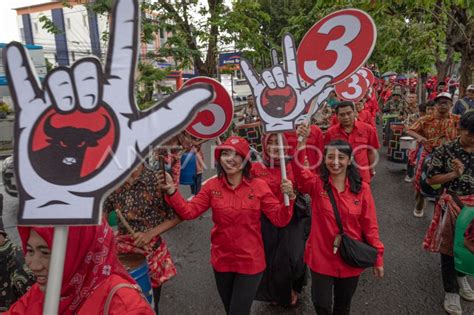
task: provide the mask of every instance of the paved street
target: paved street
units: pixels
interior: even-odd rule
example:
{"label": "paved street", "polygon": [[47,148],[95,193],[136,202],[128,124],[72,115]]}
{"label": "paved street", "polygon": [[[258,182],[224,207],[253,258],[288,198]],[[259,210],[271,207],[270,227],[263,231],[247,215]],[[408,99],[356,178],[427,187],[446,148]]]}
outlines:
{"label": "paved street", "polygon": [[[413,202],[413,191],[410,185],[403,181],[405,174],[401,165],[386,161],[386,147],[381,152],[381,160],[377,168],[377,174],[372,185],[378,212],[381,238],[386,247],[385,260],[385,278],[381,280],[374,280],[369,269],[361,278],[353,304],[353,314],[444,314],[442,307],[443,294],[438,255],[430,254],[421,249],[421,243],[433,210],[433,203],[428,203],[427,215],[421,219],[414,218],[412,214]],[[224,314],[215,285],[212,270],[209,262],[210,232],[212,225],[209,211],[199,219],[181,224],[164,236],[169,246],[178,270],[178,275],[163,286],[161,302],[161,314]],[[264,303],[255,302],[251,314],[315,314],[310,301],[310,291],[307,285],[298,307],[290,309],[285,309]],[[16,238],[14,226],[16,199],[6,196],[6,211],[4,219],[8,232]],[[465,314],[474,314],[474,304],[463,303]],[[210,152],[208,144],[205,149],[206,161],[210,160]],[[215,174],[212,170],[205,170],[205,179]],[[189,197],[189,187],[182,186],[181,190]],[[1,192],[4,187],[0,184]]]}

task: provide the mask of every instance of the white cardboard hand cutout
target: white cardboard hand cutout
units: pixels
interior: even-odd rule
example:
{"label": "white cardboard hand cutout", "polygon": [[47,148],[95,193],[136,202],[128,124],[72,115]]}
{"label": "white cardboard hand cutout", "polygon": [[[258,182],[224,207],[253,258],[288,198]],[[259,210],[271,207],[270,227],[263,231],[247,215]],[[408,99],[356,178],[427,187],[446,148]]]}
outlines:
{"label": "white cardboard hand cutout", "polygon": [[241,59],[241,68],[249,83],[252,90],[259,115],[264,123],[265,132],[274,132],[292,130],[295,128],[295,122],[300,116],[311,101],[317,96],[319,102],[327,98],[331,89],[329,82],[333,79],[329,76],[322,76],[307,87],[302,87],[299,77],[296,58],[296,50],[293,37],[289,34],[285,34],[282,45],[284,53],[284,67],[276,65],[269,69],[264,70],[260,77],[256,74],[253,68],[246,59]]}
{"label": "white cardboard hand cutout", "polygon": [[[99,222],[102,202],[107,193],[124,180],[130,172],[151,149],[186,127],[199,108],[212,101],[213,95],[212,89],[209,85],[197,84],[181,90],[148,111],[142,112],[136,108],[134,90],[139,34],[139,6],[137,0],[116,0],[113,13],[113,20],[105,72],[96,58],[85,58],[75,63],[71,68],[60,67],[49,73],[41,89],[24,47],[18,43],[10,43],[4,50],[5,67],[15,107],[15,166],[19,188],[20,207],[19,224],[94,224]],[[105,148],[99,157],[91,151]],[[84,127],[85,123],[95,124],[95,128]]]}

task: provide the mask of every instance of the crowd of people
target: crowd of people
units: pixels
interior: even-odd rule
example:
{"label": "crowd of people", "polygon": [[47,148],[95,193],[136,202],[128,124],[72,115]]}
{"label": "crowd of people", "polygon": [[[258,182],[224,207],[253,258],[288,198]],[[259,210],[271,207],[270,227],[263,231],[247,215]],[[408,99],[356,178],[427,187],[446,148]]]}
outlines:
{"label": "crowd of people", "polygon": [[[211,231],[211,263],[218,293],[227,314],[249,314],[254,299],[286,307],[296,306],[304,286],[311,280],[311,299],[317,314],[349,314],[360,276],[365,269],[371,268],[374,276],[381,279],[384,275],[384,246],[380,239],[376,208],[370,184],[376,173],[377,160],[381,157],[377,125],[397,123],[403,125],[404,131],[416,145],[406,151],[407,174],[405,181],[415,184],[414,217],[425,216],[425,198],[435,198],[435,210],[423,243],[424,249],[440,254],[442,279],[445,293],[444,308],[449,314],[462,314],[460,298],[474,302],[474,293],[465,275],[471,271],[457,268],[455,241],[456,221],[464,207],[474,207],[474,85],[469,85],[465,95],[454,104],[448,85],[439,84],[427,93],[428,101],[419,105],[412,81],[398,82],[388,80],[375,86],[358,102],[341,101],[333,91],[315,116],[315,124],[300,124],[296,130],[282,134],[285,159],[280,159],[278,137],[275,133],[264,134],[261,140],[262,150],[260,159],[251,162],[251,146],[245,138],[235,135],[225,138],[214,150],[216,175],[201,185],[204,162],[200,141],[183,132],[152,152],[130,175],[124,183],[106,198],[103,207],[104,219],[99,226],[70,227],[61,293],[60,314],[158,314],[162,285],[177,275],[173,259],[162,235],[183,221],[196,219],[210,209],[214,226]],[[8,314],[41,314],[49,272],[53,234],[53,228],[18,227],[24,256],[10,240],[0,224],[0,294],[0,310]],[[191,187],[193,198],[186,200],[179,188],[183,152],[196,154],[195,176]],[[147,264],[152,293],[143,291],[126,268]],[[462,232],[464,245],[472,252],[468,258],[473,265],[474,223],[469,221]],[[240,119],[253,124],[259,120],[253,101],[249,97],[250,104]],[[115,232],[106,219],[117,215]],[[286,178],[282,178],[281,168],[286,169]]]}

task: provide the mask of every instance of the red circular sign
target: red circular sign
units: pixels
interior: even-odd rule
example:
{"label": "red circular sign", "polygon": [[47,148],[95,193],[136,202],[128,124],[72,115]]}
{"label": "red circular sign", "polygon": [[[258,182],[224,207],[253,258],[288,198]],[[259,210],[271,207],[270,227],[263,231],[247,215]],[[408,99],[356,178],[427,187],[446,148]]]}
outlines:
{"label": "red circular sign", "polygon": [[368,87],[372,87],[373,83],[374,83],[375,77],[372,71],[369,69],[365,67],[361,67],[357,72],[358,73],[365,79],[368,86]]}
{"label": "red circular sign", "polygon": [[186,131],[197,138],[206,139],[211,139],[217,137],[226,131],[232,123],[234,109],[231,97],[222,84],[212,78],[204,77],[196,77],[187,81],[184,86],[200,83],[210,84],[214,88],[215,97],[213,101],[205,106],[200,110],[195,118],[186,129]]}
{"label": "red circular sign", "polygon": [[330,14],[319,21],[306,33],[301,42],[297,52],[298,69],[301,76],[306,82],[311,83],[322,76],[327,75],[334,77],[331,83],[337,83],[348,77],[363,65],[371,55],[376,41],[376,30],[374,22],[370,16],[363,11],[356,9],[344,9]]}
{"label": "red circular sign", "polygon": [[347,101],[357,102],[363,98],[366,94],[369,87],[364,77],[357,72],[351,76],[343,81],[338,83],[334,86],[336,93],[340,99]]}

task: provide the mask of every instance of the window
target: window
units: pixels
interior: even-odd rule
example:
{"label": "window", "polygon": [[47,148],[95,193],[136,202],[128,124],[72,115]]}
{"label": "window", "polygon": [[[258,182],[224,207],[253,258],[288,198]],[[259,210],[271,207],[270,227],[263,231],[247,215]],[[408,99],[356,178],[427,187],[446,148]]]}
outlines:
{"label": "window", "polygon": [[66,28],[69,30],[71,30],[71,23],[70,18],[67,18],[66,21]]}
{"label": "window", "polygon": [[34,25],[34,32],[37,33],[38,33],[38,23],[35,22]]}
{"label": "window", "polygon": [[84,14],[83,17],[83,23],[84,27],[87,27],[88,25],[88,18],[87,14]]}

